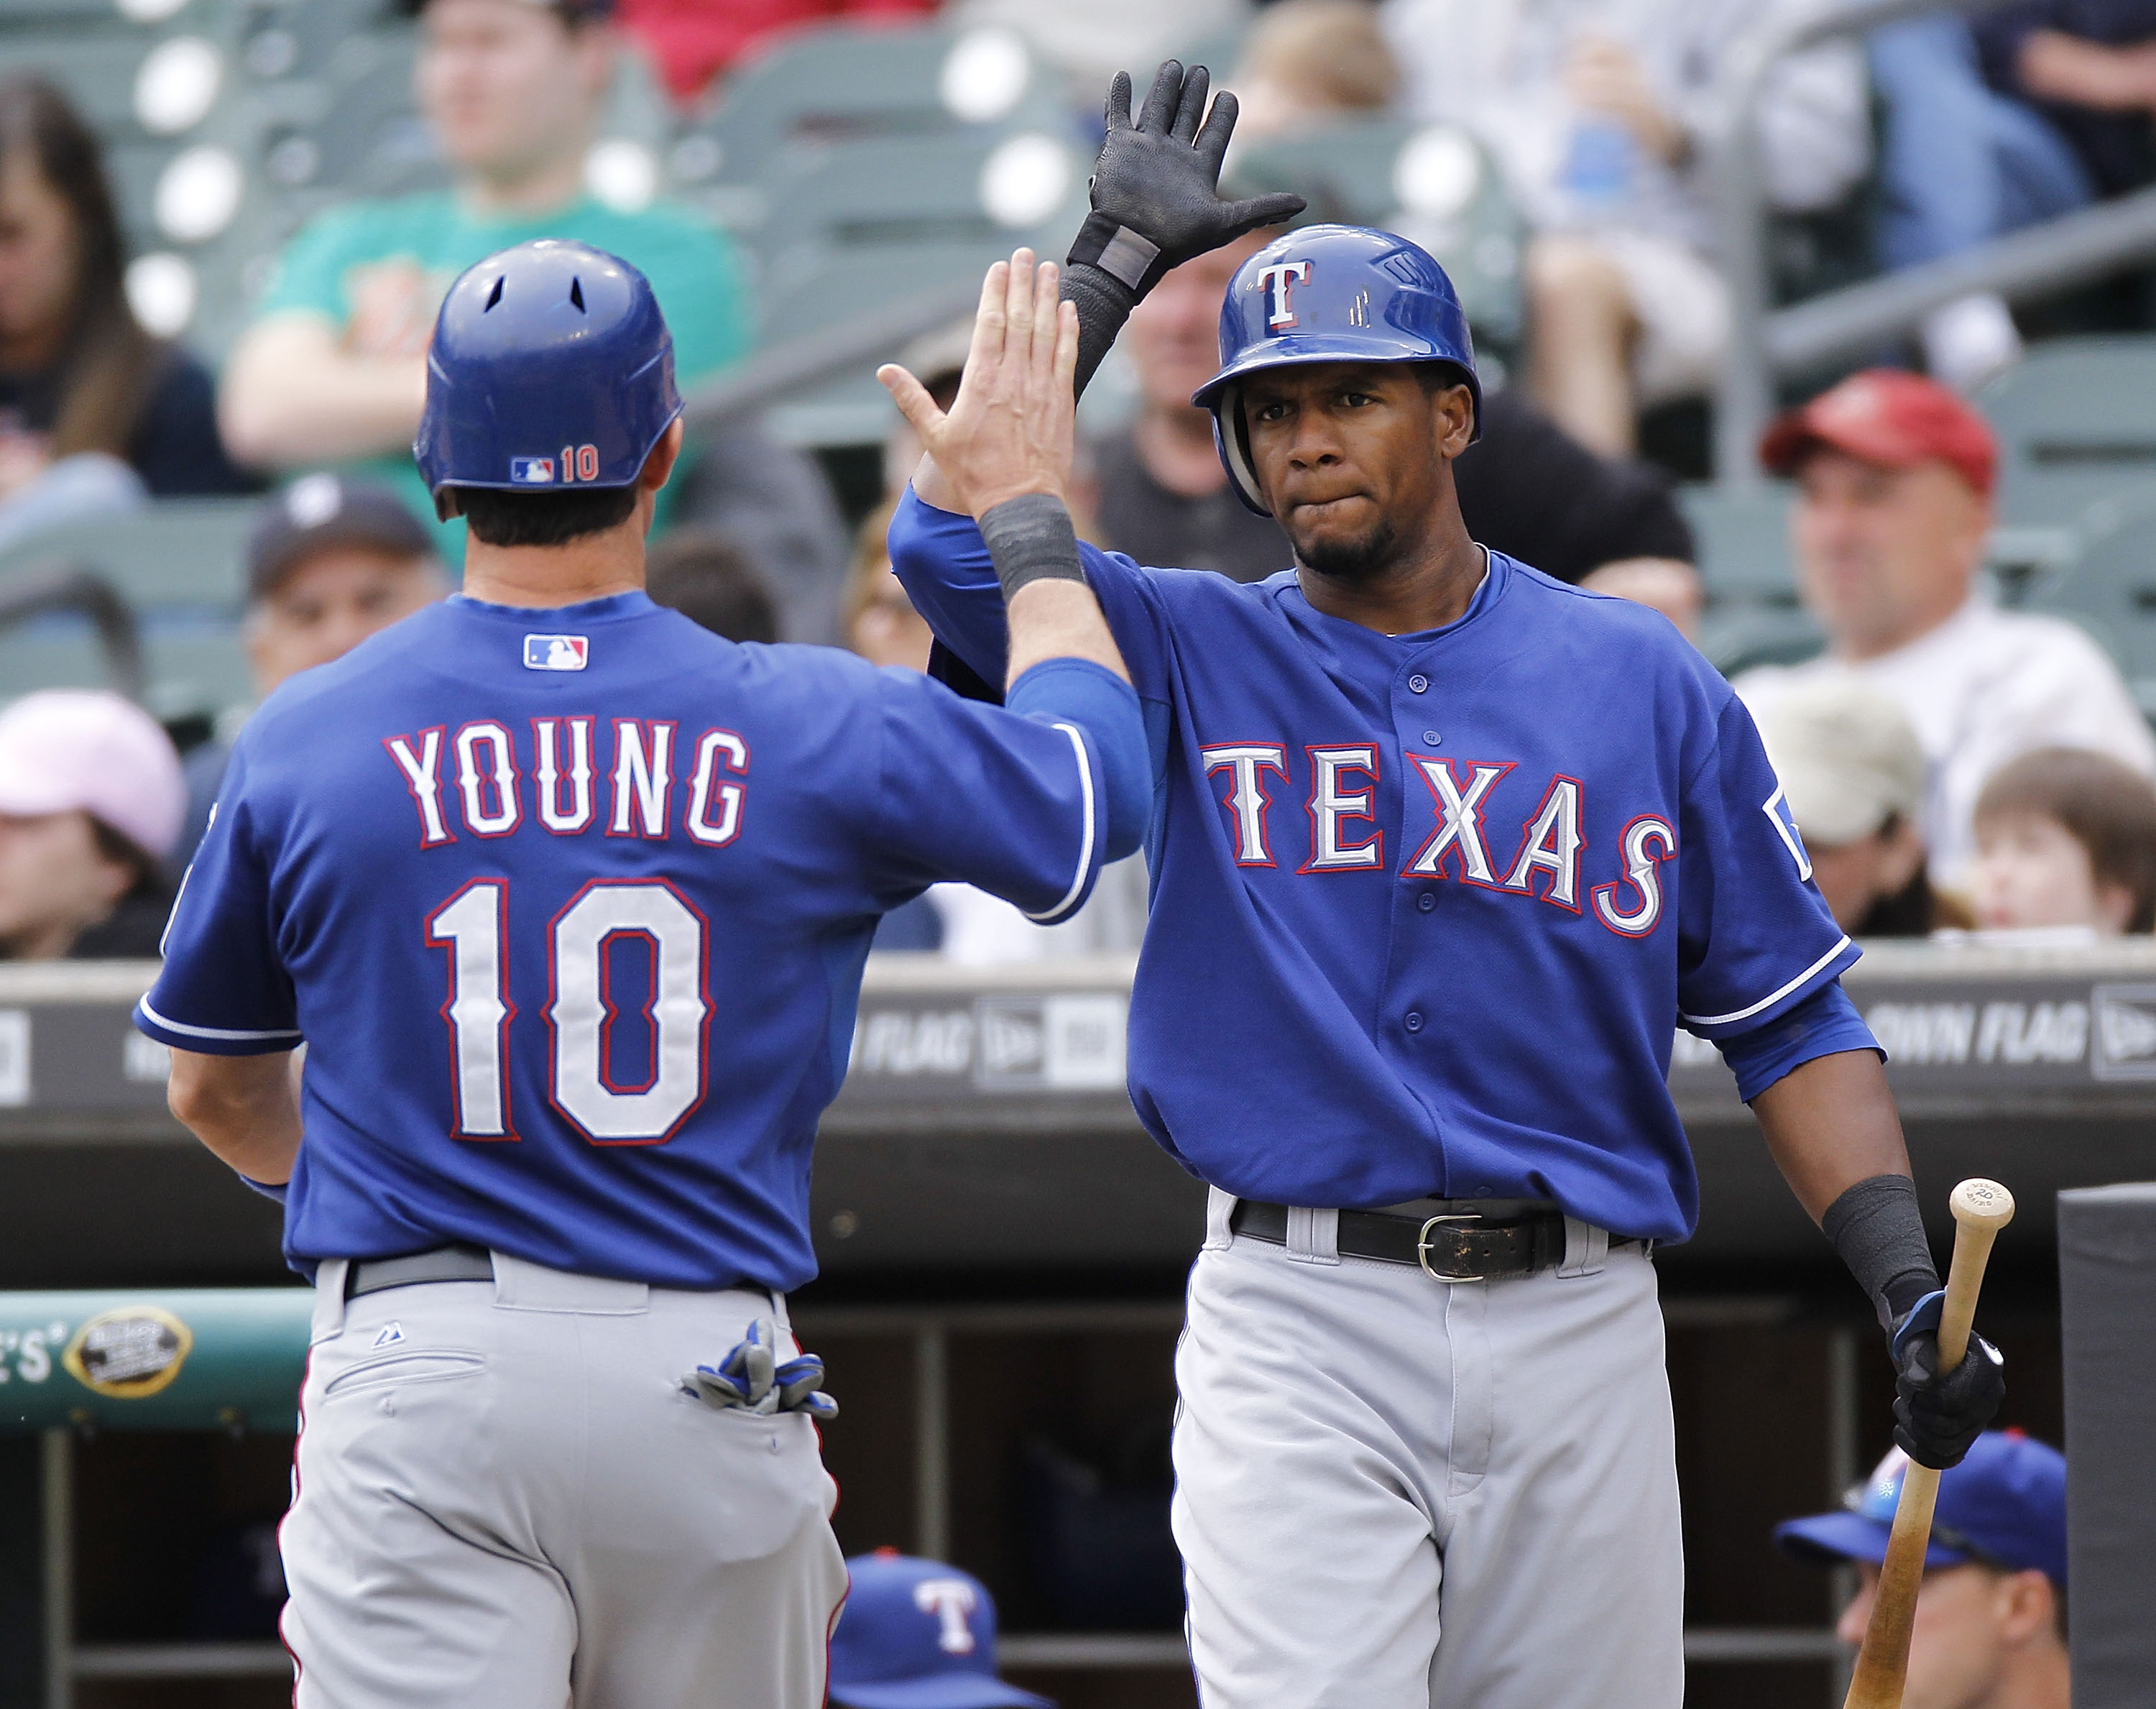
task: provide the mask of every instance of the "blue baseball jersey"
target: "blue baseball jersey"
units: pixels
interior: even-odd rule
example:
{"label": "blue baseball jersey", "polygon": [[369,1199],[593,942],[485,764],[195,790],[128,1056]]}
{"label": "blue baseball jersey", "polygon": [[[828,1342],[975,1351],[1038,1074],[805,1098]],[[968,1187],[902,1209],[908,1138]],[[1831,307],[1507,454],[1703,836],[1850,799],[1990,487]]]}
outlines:
{"label": "blue baseball jersey", "polygon": [[[1423,1196],[1548,1198],[1619,1235],[1683,1239],[1697,1215],[1697,1172],[1666,1083],[1676,1027],[1722,1040],[1768,1025],[1834,982],[1858,957],[1811,883],[1802,844],[1746,709],[1713,669],[1657,613],[1562,584],[1495,552],[1467,613],[1443,629],[1391,637],[1314,609],[1289,570],[1249,586],[1208,572],[1152,568],[1084,546],[1084,563],[1140,693],[1155,765],[1151,915],[1133,994],[1128,1059],[1132,1101],[1152,1136],[1196,1175],[1238,1196],[1311,1207],[1373,1208]],[[907,495],[890,531],[894,567],[946,644],[994,680],[1005,637],[993,571],[973,523]]]}
{"label": "blue baseball jersey", "polygon": [[812,1135],[844,1073],[863,965],[878,916],[941,879],[969,880],[1049,920],[1079,906],[1108,849],[1099,756],[1079,725],[968,703],[916,672],[876,669],[833,649],[732,644],[637,593],[547,611],[450,599],[280,687],[248,723],[172,919],[163,971],[136,1015],[149,1036],[190,1051],[246,1055],[305,1045],[302,1141],[286,1203],[285,1251],[297,1267],[470,1241],[557,1268],[681,1288],[796,1287],[814,1273],[806,1219]]}

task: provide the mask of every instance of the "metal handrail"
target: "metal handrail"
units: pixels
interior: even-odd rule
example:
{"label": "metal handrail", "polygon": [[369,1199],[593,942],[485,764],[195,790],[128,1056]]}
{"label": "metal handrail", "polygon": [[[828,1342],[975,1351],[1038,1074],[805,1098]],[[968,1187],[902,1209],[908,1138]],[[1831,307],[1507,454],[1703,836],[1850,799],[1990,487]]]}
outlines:
{"label": "metal handrail", "polygon": [[[1774,348],[1766,256],[1766,218],[1754,121],[1763,86],[1777,61],[1831,38],[1866,32],[1906,18],[1939,11],[1979,12],[1998,3],[1998,0],[1847,0],[1809,18],[1771,20],[1741,41],[1730,54],[1722,86],[1710,165],[1719,265],[1727,283],[1730,307],[1730,346],[1716,393],[1714,444],[1716,479],[1727,487],[1750,487],[1763,479],[1756,459],[1758,439],[1774,412],[1774,378],[1789,367]],[[1867,339],[1912,323],[1926,310],[1895,302],[1896,316],[1881,326],[1867,321]],[[1804,305],[1816,313],[1847,294],[1837,292]]]}

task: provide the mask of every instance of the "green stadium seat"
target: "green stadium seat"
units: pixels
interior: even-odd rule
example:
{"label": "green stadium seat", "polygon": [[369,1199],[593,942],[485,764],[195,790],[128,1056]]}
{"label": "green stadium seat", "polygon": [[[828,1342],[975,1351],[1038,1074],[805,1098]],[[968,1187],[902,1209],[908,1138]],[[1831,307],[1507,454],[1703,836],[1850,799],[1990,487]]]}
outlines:
{"label": "green stadium seat", "polygon": [[18,30],[59,28],[82,32],[132,27],[113,0],[0,0],[0,33],[12,33]]}
{"label": "green stadium seat", "polygon": [[0,32],[0,74],[33,73],[45,77],[59,86],[86,121],[107,141],[145,136],[135,116],[136,77],[152,40],[141,33],[88,34],[62,31],[18,31],[10,28]]}
{"label": "green stadium seat", "polygon": [[2001,454],[2000,510],[2003,521],[2014,525],[2074,524],[2091,506],[2107,501],[2135,506],[2156,500],[2156,336],[2066,338],[2041,343],[1976,394],[1975,401],[1998,432]]}
{"label": "green stadium seat", "polygon": [[1295,136],[1250,141],[1233,151],[1224,182],[1229,193],[1243,196],[1286,190],[1302,195],[1310,206],[1306,218],[1382,227],[1409,237],[1431,252],[1453,279],[1478,341],[1508,349],[1519,341],[1522,325],[1521,263],[1524,232],[1487,152],[1464,131],[1452,126],[1415,126],[1391,119],[1342,123]]}
{"label": "green stadium seat", "polygon": [[1793,489],[1784,483],[1774,483],[1735,491],[1714,485],[1688,485],[1678,489],[1678,501],[1694,533],[1698,564],[1710,604],[1766,605],[1793,609],[1799,602],[1789,531]]}
{"label": "green stadium seat", "polygon": [[1817,624],[1799,605],[1789,534],[1791,490],[1784,484],[1734,492],[1707,484],[1680,488],[1678,500],[1695,534],[1697,557],[1707,601],[1699,636],[1700,649],[1725,674],[1733,676],[1754,665],[1797,662],[1820,651],[1825,638]]}
{"label": "green stadium seat", "polygon": [[[752,247],[762,344],[777,345],[948,287],[977,283],[986,267],[1023,243],[1059,253],[1083,216],[1087,162],[1079,147],[1045,131],[1002,136],[971,132],[832,145],[797,152],[776,175],[769,189],[788,213],[783,247]],[[890,419],[888,398],[866,371],[788,402],[789,435],[804,443],[833,444],[878,439]]]}
{"label": "green stadium seat", "polygon": [[2156,718],[2156,502],[2145,501],[2138,507],[2121,504],[2096,512],[2086,529],[2079,556],[2033,575],[2023,592],[2020,608],[2066,618],[2085,629],[2114,658],[2143,713]]}
{"label": "green stadium seat", "polygon": [[396,19],[386,0],[250,0],[245,13],[237,56],[244,76],[257,85],[307,85],[336,79],[341,62],[355,55],[365,57],[369,44],[378,36],[405,33],[410,27]]}
{"label": "green stadium seat", "polygon": [[1029,128],[1070,129],[1069,92],[1054,70],[1009,30],[836,25],[796,33],[738,73],[710,117],[687,125],[672,148],[667,176],[673,192],[695,201],[720,197],[721,218],[746,204],[726,198],[726,187],[758,184],[775,175],[786,156],[803,149],[930,137],[954,132],[997,133]]}
{"label": "green stadium seat", "polygon": [[[0,577],[60,562],[92,570],[112,585],[133,606],[142,631],[149,707],[162,718],[214,713],[252,699],[251,679],[238,633],[244,593],[244,546],[257,507],[253,499],[166,500],[138,513],[53,530],[0,555]],[[0,632],[0,680],[9,695],[38,687],[104,685],[104,661],[86,622],[55,616]]]}
{"label": "green stadium seat", "polygon": [[46,531],[0,554],[0,575],[58,559],[74,562],[100,573],[143,614],[177,608],[237,615],[243,598],[244,544],[258,504],[253,498],[165,500],[136,513],[88,521]]}

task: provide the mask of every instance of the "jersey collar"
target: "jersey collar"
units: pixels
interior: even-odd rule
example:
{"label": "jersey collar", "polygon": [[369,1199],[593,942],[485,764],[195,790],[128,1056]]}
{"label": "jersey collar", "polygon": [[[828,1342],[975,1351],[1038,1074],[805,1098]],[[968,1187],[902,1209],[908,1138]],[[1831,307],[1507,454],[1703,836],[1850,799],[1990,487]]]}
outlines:
{"label": "jersey collar", "polygon": [[644,590],[637,589],[578,603],[546,607],[514,606],[480,600],[461,593],[450,595],[449,604],[490,620],[511,620],[526,626],[559,627],[622,620],[640,617],[660,609]]}

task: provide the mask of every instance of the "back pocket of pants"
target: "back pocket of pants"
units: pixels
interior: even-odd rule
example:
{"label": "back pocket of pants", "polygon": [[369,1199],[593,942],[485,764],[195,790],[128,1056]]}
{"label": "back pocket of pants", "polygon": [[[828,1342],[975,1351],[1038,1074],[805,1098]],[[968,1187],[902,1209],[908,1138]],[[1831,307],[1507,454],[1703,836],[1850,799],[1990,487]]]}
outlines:
{"label": "back pocket of pants", "polygon": [[326,1398],[362,1389],[447,1380],[478,1374],[485,1369],[485,1358],[477,1352],[449,1350],[406,1352],[362,1362],[329,1379],[322,1390]]}

